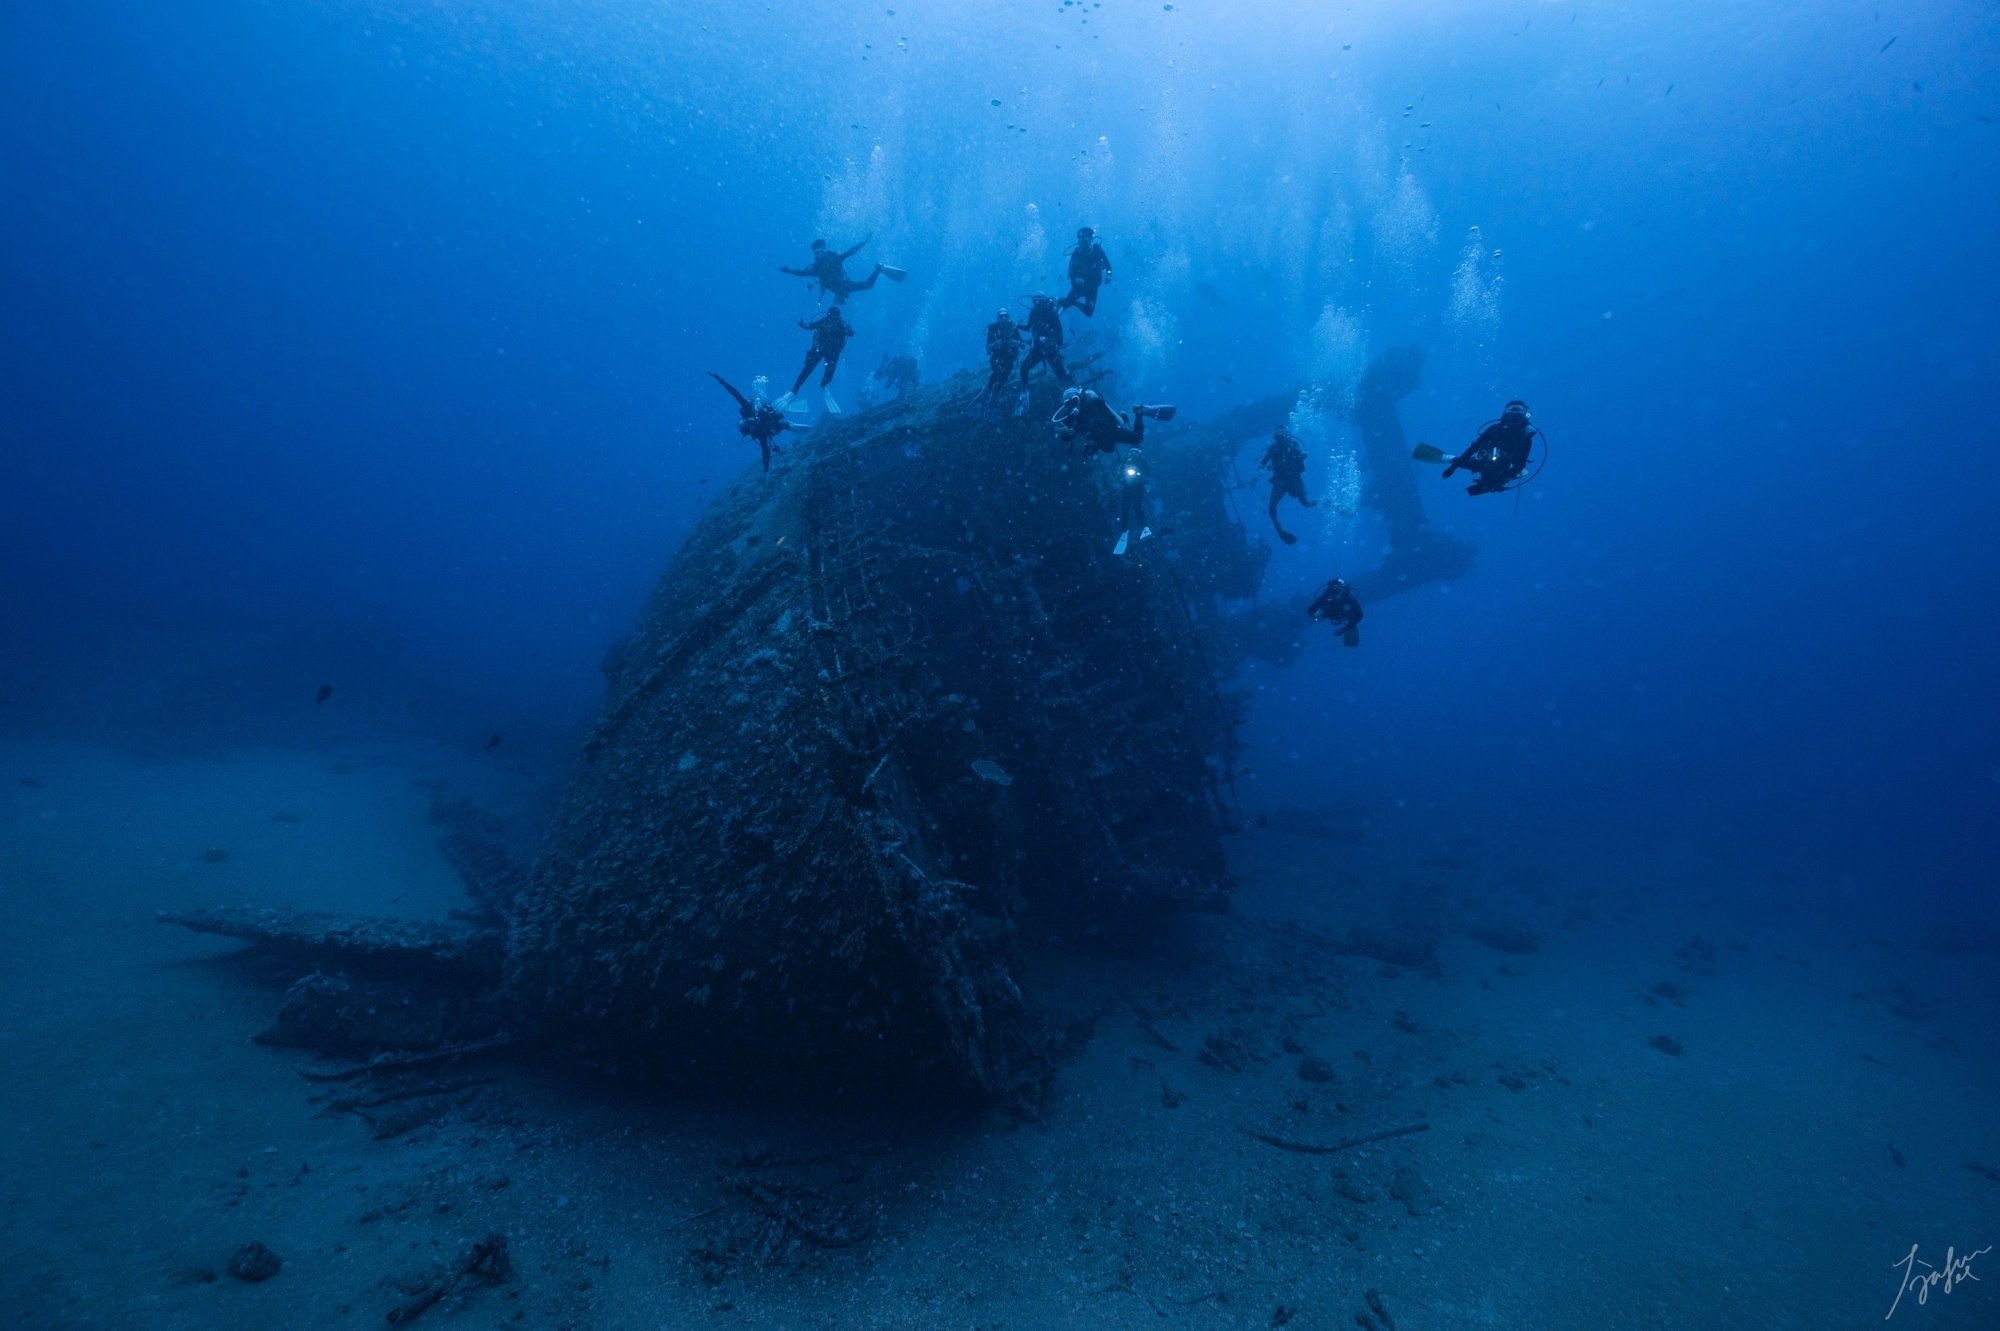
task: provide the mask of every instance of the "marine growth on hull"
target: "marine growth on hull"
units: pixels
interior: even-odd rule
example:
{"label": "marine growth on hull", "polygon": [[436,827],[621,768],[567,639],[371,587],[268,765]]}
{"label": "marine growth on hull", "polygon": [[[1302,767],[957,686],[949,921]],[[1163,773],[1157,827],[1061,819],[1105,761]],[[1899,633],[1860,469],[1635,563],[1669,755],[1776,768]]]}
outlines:
{"label": "marine growth on hull", "polygon": [[1169,562],[1105,557],[1110,537],[1096,466],[1053,447],[1037,416],[985,418],[961,380],[806,438],[771,476],[753,475],[715,505],[665,573],[631,646],[510,930],[508,979],[519,1000],[607,1059],[667,1075],[785,1081],[801,1074],[1001,1091],[1036,1073],[1016,938],[1024,915],[1074,928],[1125,931],[1220,896],[1230,719]]}

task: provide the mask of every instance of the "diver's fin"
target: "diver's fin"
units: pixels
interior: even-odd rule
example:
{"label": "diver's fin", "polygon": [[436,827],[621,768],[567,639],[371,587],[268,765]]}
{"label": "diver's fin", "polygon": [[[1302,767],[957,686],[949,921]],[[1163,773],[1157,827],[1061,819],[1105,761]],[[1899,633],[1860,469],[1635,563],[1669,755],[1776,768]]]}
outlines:
{"label": "diver's fin", "polygon": [[1345,645],[1350,648],[1358,647],[1359,641],[1358,628],[1351,626],[1344,631],[1342,638]]}
{"label": "diver's fin", "polygon": [[906,269],[884,264],[878,264],[877,269],[882,275],[899,282],[904,280],[907,276]]}
{"label": "diver's fin", "polygon": [[1433,445],[1425,443],[1420,443],[1413,449],[1412,456],[1413,460],[1420,462],[1434,464],[1442,464],[1448,460],[1442,450]]}
{"label": "diver's fin", "polygon": [[787,392],[772,401],[772,407],[781,412],[794,410],[793,404],[795,396],[794,392]]}
{"label": "diver's fin", "polygon": [[837,416],[845,413],[829,391],[823,389],[822,396],[825,408],[829,414]]}
{"label": "diver's fin", "polygon": [[1024,388],[1019,394],[1013,409],[1012,414],[1017,417],[1023,416],[1030,402],[1030,393]]}
{"label": "diver's fin", "polygon": [[1281,529],[1277,532],[1282,542],[1288,546],[1296,544],[1298,538],[1293,534],[1287,531]]}
{"label": "diver's fin", "polygon": [[1121,532],[1112,552],[1115,556],[1121,556],[1125,554],[1128,548],[1130,537],[1130,530]]}

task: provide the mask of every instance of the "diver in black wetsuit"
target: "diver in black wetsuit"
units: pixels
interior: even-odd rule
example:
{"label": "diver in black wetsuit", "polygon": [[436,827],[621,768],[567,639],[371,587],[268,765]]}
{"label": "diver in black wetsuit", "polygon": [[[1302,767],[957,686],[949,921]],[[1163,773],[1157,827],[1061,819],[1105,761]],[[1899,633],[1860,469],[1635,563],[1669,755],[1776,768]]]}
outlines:
{"label": "diver in black wetsuit", "polygon": [[865,238],[846,251],[836,252],[829,250],[824,239],[815,239],[811,245],[812,257],[808,267],[801,269],[780,265],[778,270],[786,275],[816,279],[822,294],[832,295],[836,304],[843,302],[851,293],[871,288],[879,278],[879,270],[873,271],[863,281],[856,281],[845,275],[844,264],[864,247],[872,237]]}
{"label": "diver in black wetsuit", "polygon": [[918,386],[921,371],[915,358],[908,355],[893,356],[885,351],[882,360],[870,378],[901,399]]}
{"label": "diver in black wetsuit", "polygon": [[1058,379],[1067,384],[1071,376],[1062,358],[1064,335],[1056,304],[1049,296],[1039,294],[1033,297],[1026,327],[1031,343],[1030,353],[1022,363],[1020,374],[1022,388],[1026,389],[1030,371],[1038,364],[1046,364]]}
{"label": "diver in black wetsuit", "polygon": [[1135,446],[1127,451],[1120,465],[1117,479],[1120,487],[1120,537],[1112,553],[1121,555],[1125,553],[1135,533],[1141,542],[1154,534],[1149,522],[1144,454]]}
{"label": "diver in black wetsuit", "polygon": [[1059,308],[1078,308],[1085,317],[1093,316],[1100,286],[1112,277],[1111,263],[1101,245],[1095,240],[1093,229],[1087,226],[1078,229],[1076,247],[1070,253],[1068,272],[1071,289],[1059,304]]}
{"label": "diver in black wetsuit", "polygon": [[[845,322],[841,309],[836,305],[814,321],[799,321],[798,327],[815,333],[805,361],[792,389],[780,402],[780,407],[801,389],[816,367],[824,359],[825,369],[821,381],[822,390],[829,389],[847,340],[856,330]],[[828,393],[826,403],[830,413],[840,414],[840,410]]]}
{"label": "diver in black wetsuit", "polygon": [[788,275],[815,279],[823,292],[832,296],[836,306],[855,292],[872,288],[880,276],[886,275],[899,282],[905,275],[903,270],[877,263],[866,279],[855,281],[846,275],[843,265],[871,241],[871,235],[844,252],[831,252],[822,238],[812,241],[812,259],[809,268],[795,269],[781,265],[779,271]]}
{"label": "diver in black wetsuit", "polygon": [[1288,496],[1297,500],[1303,507],[1312,508],[1316,503],[1305,495],[1303,484],[1306,456],[1297,439],[1282,425],[1274,433],[1272,441],[1260,458],[1260,467],[1270,470],[1272,486],[1268,506],[1270,521],[1282,541],[1288,545],[1295,544],[1297,538],[1282,527],[1277,515],[1277,508],[1281,499]]}
{"label": "diver in black wetsuit", "polygon": [[989,400],[995,399],[1011,377],[1015,365],[1025,341],[1020,326],[1013,321],[1010,311],[1002,307],[998,312],[995,320],[986,329],[986,350],[989,360],[989,379],[982,396]]}
{"label": "diver in black wetsuit", "polygon": [[1307,609],[1307,615],[1312,620],[1329,622],[1340,633],[1345,644],[1350,647],[1359,646],[1358,625],[1363,617],[1362,607],[1350,586],[1342,579],[1336,577],[1330,580]]}
{"label": "diver in black wetsuit", "polygon": [[795,428],[776,407],[760,402],[754,403],[720,375],[710,370],[709,374],[737,401],[740,410],[739,432],[757,442],[761,448],[763,469],[768,473],[772,453],[776,450],[776,438],[778,434]]}
{"label": "diver in black wetsuit", "polygon": [[1540,436],[1532,426],[1527,404],[1517,399],[1507,403],[1500,418],[1484,427],[1473,443],[1447,466],[1443,476],[1450,477],[1460,468],[1473,472],[1477,478],[1466,492],[1472,495],[1502,492],[1510,488],[1521,476],[1529,461],[1534,440]]}
{"label": "diver in black wetsuit", "polygon": [[1061,437],[1072,442],[1080,437],[1086,439],[1086,452],[1113,452],[1121,444],[1143,446],[1145,419],[1171,421],[1177,409],[1170,405],[1138,405],[1133,408],[1129,420],[1113,409],[1094,390],[1075,387],[1065,390],[1063,402],[1051,421]]}

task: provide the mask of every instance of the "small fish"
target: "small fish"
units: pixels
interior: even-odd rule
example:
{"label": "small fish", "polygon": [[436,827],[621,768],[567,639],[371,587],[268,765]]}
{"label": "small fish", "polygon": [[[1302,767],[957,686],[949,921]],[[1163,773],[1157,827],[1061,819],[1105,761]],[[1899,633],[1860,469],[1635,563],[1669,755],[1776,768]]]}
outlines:
{"label": "small fish", "polygon": [[1013,778],[993,760],[982,758],[971,763],[972,770],[983,779],[1004,787],[1013,785]]}
{"label": "small fish", "polygon": [[1894,1144],[1890,1143],[1888,1147],[1892,1163],[1897,1168],[1907,1168],[1907,1161]]}
{"label": "small fish", "polygon": [[491,752],[497,748],[502,743],[502,736],[499,734],[493,734],[486,743],[483,751],[487,752]]}
{"label": "small fish", "polygon": [[333,694],[333,687],[329,684],[324,684],[319,687],[315,697],[315,704],[322,704],[329,700]]}
{"label": "small fish", "polygon": [[43,783],[37,779],[31,776],[23,776],[19,778],[19,784],[25,788],[39,790],[44,788]]}
{"label": "small fish", "polygon": [[1893,36],[1878,49],[1878,55],[1884,53],[1894,45],[1898,39],[1898,36]]}

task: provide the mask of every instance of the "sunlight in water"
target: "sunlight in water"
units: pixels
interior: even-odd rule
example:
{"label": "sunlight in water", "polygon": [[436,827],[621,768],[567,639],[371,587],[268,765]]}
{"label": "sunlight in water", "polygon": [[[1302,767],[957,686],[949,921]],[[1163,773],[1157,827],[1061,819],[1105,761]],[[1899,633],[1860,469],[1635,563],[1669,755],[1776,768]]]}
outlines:
{"label": "sunlight in water", "polygon": [[1470,230],[1452,279],[1449,312],[1450,319],[1460,330],[1481,339],[1497,331],[1500,320],[1500,303],[1504,280],[1499,271],[1501,253],[1497,250],[1488,251],[1479,227],[1473,226]]}
{"label": "sunlight in water", "polygon": [[1359,456],[1349,437],[1351,432],[1340,422],[1341,411],[1335,407],[1336,396],[1324,387],[1303,389],[1287,419],[1287,426],[1308,457],[1307,493],[1319,502],[1320,520],[1329,539],[1346,539],[1352,532],[1351,520],[1357,513],[1362,490]]}

